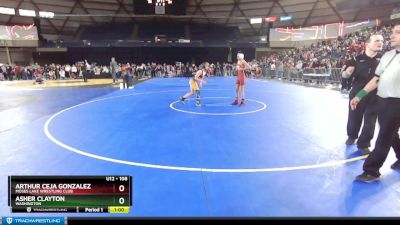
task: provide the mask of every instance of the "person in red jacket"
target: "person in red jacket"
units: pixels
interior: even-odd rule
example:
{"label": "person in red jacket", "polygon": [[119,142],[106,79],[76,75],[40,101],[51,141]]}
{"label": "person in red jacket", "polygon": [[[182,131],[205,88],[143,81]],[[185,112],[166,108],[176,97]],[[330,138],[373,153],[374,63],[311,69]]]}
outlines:
{"label": "person in red jacket", "polygon": [[[237,67],[236,65],[237,71],[236,91],[236,95],[235,100],[232,104],[233,105],[245,106],[245,78],[246,77],[245,72],[246,69],[250,69],[251,68],[249,64],[244,60],[244,55],[243,53],[239,51],[237,55]],[[239,91],[241,94],[241,101],[239,105],[239,102]]]}

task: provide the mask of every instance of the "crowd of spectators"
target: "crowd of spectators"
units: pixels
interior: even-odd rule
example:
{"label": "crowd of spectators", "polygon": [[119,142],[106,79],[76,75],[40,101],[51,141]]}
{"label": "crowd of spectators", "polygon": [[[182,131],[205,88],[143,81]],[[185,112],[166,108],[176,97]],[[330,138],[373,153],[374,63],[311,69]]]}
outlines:
{"label": "crowd of spectators", "polygon": [[365,41],[368,36],[373,33],[381,33],[384,37],[385,41],[384,45],[383,52],[390,50],[389,38],[391,29],[390,24],[385,26],[378,26],[369,28],[361,31],[340,36],[336,39],[324,40],[306,47],[285,50],[281,52],[270,55],[263,60],[269,69],[274,71],[278,74],[283,71],[294,70],[300,71],[306,68],[321,68],[325,69],[336,68],[342,68],[348,59],[356,56],[362,53],[365,49]]}
{"label": "crowd of spectators", "polygon": [[[365,39],[372,33],[381,33],[387,41],[391,30],[391,25],[374,27],[361,31],[344,35],[335,39],[323,40],[310,46],[282,51],[273,53],[259,60],[248,60],[253,69],[248,71],[248,75],[255,78],[262,77],[273,77],[283,78],[285,74],[289,73],[296,74],[302,73],[306,68],[331,70],[333,68],[342,68],[348,59],[364,52],[365,46]],[[13,65],[0,65],[0,80],[33,80],[39,78],[49,80],[82,78],[84,72],[89,70],[90,78],[107,78],[111,77],[110,70],[110,65],[99,65],[92,61],[89,65],[83,61],[72,64],[61,65],[59,64],[51,64],[42,66],[37,64],[27,66]],[[148,77],[163,77],[192,76],[198,68],[198,65],[190,63],[162,64],[151,62],[146,63],[118,63],[117,76],[121,77],[128,74],[137,78]],[[209,74],[211,76],[233,76],[236,72],[236,67],[235,63],[217,62],[211,64]],[[386,41],[384,45],[384,51],[390,50],[390,43]]]}

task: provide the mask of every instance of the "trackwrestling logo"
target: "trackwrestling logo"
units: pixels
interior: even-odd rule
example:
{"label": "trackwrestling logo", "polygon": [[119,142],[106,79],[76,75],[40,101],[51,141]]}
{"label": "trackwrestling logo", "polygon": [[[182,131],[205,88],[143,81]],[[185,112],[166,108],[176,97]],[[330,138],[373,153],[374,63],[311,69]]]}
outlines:
{"label": "trackwrestling logo", "polygon": [[60,225],[64,225],[64,218],[62,217],[16,217],[3,217],[2,220],[3,224],[14,224],[12,225],[21,224],[28,225],[45,224]]}

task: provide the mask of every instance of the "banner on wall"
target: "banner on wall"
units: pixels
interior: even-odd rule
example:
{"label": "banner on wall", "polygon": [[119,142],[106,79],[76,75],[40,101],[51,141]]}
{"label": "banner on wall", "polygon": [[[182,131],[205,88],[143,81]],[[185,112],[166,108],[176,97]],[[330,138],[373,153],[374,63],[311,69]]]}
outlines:
{"label": "banner on wall", "polygon": [[19,47],[34,47],[38,46],[38,41],[39,41],[37,28],[36,26],[32,24],[33,25],[20,25],[8,26],[0,25],[0,46]]}

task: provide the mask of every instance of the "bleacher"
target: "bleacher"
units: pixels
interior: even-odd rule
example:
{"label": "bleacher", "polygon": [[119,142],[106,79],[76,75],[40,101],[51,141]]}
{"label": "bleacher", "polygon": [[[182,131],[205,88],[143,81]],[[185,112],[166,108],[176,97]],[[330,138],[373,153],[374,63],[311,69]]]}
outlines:
{"label": "bleacher", "polygon": [[237,29],[238,28],[231,27],[219,26],[215,26],[200,24],[196,24],[195,26],[191,26],[190,31],[190,38],[193,40],[202,40],[203,43],[210,44],[218,44],[225,43],[228,41],[233,41],[237,39],[235,29]]}
{"label": "bleacher", "polygon": [[155,35],[161,35],[159,34],[165,35],[170,39],[174,39],[183,38],[185,37],[184,26],[184,24],[174,23],[162,23],[156,22],[158,23],[141,23],[139,26],[138,34],[138,38],[141,40],[146,40],[150,39],[154,40]]}
{"label": "bleacher", "polygon": [[81,35],[80,39],[85,40],[125,40],[129,39],[131,35],[133,30],[133,26],[132,25],[122,24],[114,24],[112,25],[104,25],[100,27],[85,27],[85,28]]}

